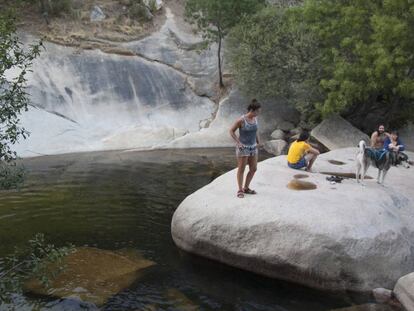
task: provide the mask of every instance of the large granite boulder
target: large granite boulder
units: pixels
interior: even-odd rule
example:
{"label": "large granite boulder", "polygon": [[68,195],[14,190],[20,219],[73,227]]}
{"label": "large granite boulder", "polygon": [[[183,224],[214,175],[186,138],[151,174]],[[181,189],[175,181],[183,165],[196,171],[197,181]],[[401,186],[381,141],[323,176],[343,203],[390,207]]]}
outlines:
{"label": "large granite boulder", "polygon": [[[240,199],[236,197],[236,170],[230,171],[186,198],[175,211],[172,221],[172,235],[177,246],[189,252],[270,277],[286,280],[321,289],[336,290],[368,291],[380,287],[391,288],[398,278],[414,270],[414,250],[412,243],[414,236],[414,195],[412,187],[414,176],[411,169],[392,167],[385,180],[385,186],[377,184],[374,179],[367,180],[365,188],[352,179],[346,179],[334,185],[326,180],[327,175],[319,173],[308,173],[287,168],[285,155],[259,162],[257,173],[251,186],[259,193]],[[323,154],[315,162],[314,171],[332,174],[352,175],[355,170],[355,156],[358,148],[343,148]],[[370,168],[367,175],[376,176],[376,169]]]}
{"label": "large granite boulder", "polygon": [[400,130],[400,137],[405,145],[407,150],[414,151],[414,124],[412,123],[410,123]]}
{"label": "large granite boulder", "polygon": [[356,147],[361,139],[367,142],[369,141],[369,137],[364,133],[359,130],[353,126],[347,121],[341,117],[337,115],[333,115],[323,121],[317,126],[312,130],[311,135],[319,142],[330,150],[339,149],[337,148]]}
{"label": "large granite boulder", "polygon": [[400,278],[394,288],[394,292],[399,301],[400,301],[407,311],[414,311],[414,273],[410,273],[410,274],[404,276]]}

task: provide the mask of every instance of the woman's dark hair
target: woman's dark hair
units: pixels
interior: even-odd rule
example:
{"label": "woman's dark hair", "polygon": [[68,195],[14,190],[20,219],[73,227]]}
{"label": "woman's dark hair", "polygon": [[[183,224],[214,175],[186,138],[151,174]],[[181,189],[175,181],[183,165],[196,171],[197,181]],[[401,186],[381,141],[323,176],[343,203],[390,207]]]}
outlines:
{"label": "woman's dark hair", "polygon": [[301,132],[298,139],[296,140],[299,142],[301,141],[305,141],[309,139],[309,135],[310,136],[308,131],[304,131],[302,132]]}
{"label": "woman's dark hair", "polygon": [[261,108],[261,104],[255,99],[252,99],[251,103],[248,105],[247,110],[250,111],[256,111]]}
{"label": "woman's dark hair", "polygon": [[396,130],[392,130],[391,133],[392,134],[397,135],[395,136],[399,137],[399,132]]}

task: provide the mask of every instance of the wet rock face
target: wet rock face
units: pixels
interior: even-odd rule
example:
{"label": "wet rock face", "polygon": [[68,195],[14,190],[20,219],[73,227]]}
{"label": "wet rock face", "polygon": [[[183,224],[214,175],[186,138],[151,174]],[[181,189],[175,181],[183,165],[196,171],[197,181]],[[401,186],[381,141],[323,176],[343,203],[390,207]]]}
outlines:
{"label": "wet rock face", "polygon": [[141,272],[151,266],[155,265],[155,263],[142,257],[138,254],[131,251],[115,252],[86,247],[76,248],[76,249],[64,259],[62,265],[65,269],[55,277],[51,279],[51,283],[49,288],[45,288],[39,281],[35,280],[28,281],[25,285],[25,289],[30,292],[39,295],[50,296],[62,298],[74,298],[99,305],[103,304],[112,296],[129,286],[139,278]]}
{"label": "wet rock face", "polygon": [[[414,252],[411,242],[414,238],[414,195],[412,189],[414,177],[410,169],[402,167],[391,167],[385,180],[385,186],[378,185],[374,179],[366,180],[366,187],[361,186],[352,178],[345,178],[339,183],[332,185],[321,172],[347,177],[352,177],[355,171],[355,156],[358,148],[343,148],[320,155],[313,166],[314,173],[306,173],[307,179],[298,179],[304,174],[304,170],[295,170],[287,167],[286,156],[281,156],[260,162],[250,188],[257,190],[258,195],[247,195],[242,199],[236,198],[236,169],[217,178],[213,182],[187,197],[175,211],[172,221],[172,235],[177,246],[189,252],[270,277],[296,282],[310,287],[338,291],[348,290],[366,292],[379,287],[392,288],[399,277],[414,270]],[[368,171],[369,175],[376,176],[377,170],[371,167]],[[332,164],[332,158],[345,164]],[[290,188],[286,187],[289,182],[293,184]]]}
{"label": "wet rock face", "polygon": [[[28,140],[23,140],[15,148],[20,156],[27,156],[96,150],[162,148],[220,147],[234,145],[227,131],[232,123],[245,112],[250,100],[235,89],[218,104],[211,99],[217,97],[217,63],[216,46],[205,50],[203,39],[190,31],[170,9],[165,7],[166,21],[160,30],[141,40],[125,43],[113,44],[105,53],[98,50],[81,50],[49,43],[45,43],[46,48],[34,64],[33,73],[29,78],[29,92],[34,106],[22,115],[22,125],[32,133]],[[278,100],[263,101],[263,113],[260,119],[260,133],[266,139],[278,125],[288,129],[299,122],[299,113]],[[174,133],[190,134],[183,137]],[[34,38],[27,38],[29,43]]]}

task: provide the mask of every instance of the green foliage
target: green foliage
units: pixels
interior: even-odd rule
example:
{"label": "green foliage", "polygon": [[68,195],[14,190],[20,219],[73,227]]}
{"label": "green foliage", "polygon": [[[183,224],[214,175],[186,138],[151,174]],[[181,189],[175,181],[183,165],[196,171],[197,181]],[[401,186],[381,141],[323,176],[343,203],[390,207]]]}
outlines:
{"label": "green foliage", "polygon": [[[260,93],[264,91],[266,95],[280,95],[280,89],[285,87],[289,90],[291,74],[294,80],[299,66],[304,72],[303,78],[294,86],[306,93],[310,92],[310,101],[305,106],[309,112],[316,106],[315,114],[328,115],[332,113],[346,113],[356,112],[366,114],[375,106],[382,106],[390,123],[401,123],[413,114],[414,86],[414,41],[411,36],[414,31],[414,2],[410,0],[347,0],[343,1],[329,0],[324,1],[314,0],[306,0],[303,6],[280,10],[279,15],[286,16],[296,15],[296,18],[280,17],[281,22],[272,22],[272,16],[262,15],[271,23],[267,27],[265,21],[256,27],[250,20],[251,31],[262,36],[256,40],[245,35],[249,32],[248,27],[240,26],[234,36],[235,40],[240,39],[246,48],[238,50],[232,49],[232,59],[237,79],[242,86]],[[273,78],[259,80],[254,87],[247,85],[246,72],[255,72],[254,65],[247,58],[260,58],[260,69],[264,77]],[[303,102],[298,94],[291,94],[290,101],[296,104]],[[312,53],[304,57],[299,56],[295,49],[303,49]],[[270,56],[270,51],[275,51],[283,61],[277,62]],[[265,47],[269,53],[255,55],[256,51]],[[294,40],[285,40],[286,45],[281,45],[279,41],[288,36]],[[298,28],[300,31],[299,40],[294,39]],[[247,68],[241,69],[241,64],[246,64]],[[275,39],[266,33],[275,34]],[[315,70],[318,65],[321,70]],[[284,71],[283,66],[289,69]],[[292,62],[297,64],[292,67]]]}
{"label": "green foliage", "polygon": [[412,104],[414,97],[414,60],[413,56],[414,46],[412,35],[414,31],[414,2],[407,0],[392,1],[388,0],[378,1],[347,1],[340,5],[334,1],[327,1],[322,7],[318,1],[313,0],[307,2],[304,8],[303,15],[311,31],[318,37],[324,56],[324,64],[329,70],[329,74],[321,80],[321,85],[326,93],[325,100],[317,106],[325,114],[344,111],[356,104],[381,101],[388,106],[388,111],[396,118],[400,118],[399,114],[405,114],[413,109]]}
{"label": "green foliage", "polygon": [[157,4],[156,0],[149,0],[148,7],[151,12],[154,13],[157,11]]}
{"label": "green foliage", "polygon": [[264,6],[265,1],[257,0],[229,0],[225,1],[215,0],[187,0],[185,8],[186,15],[189,20],[196,23],[198,27],[203,33],[204,37],[212,42],[218,42],[219,37],[223,38],[233,26],[234,26],[246,15],[252,14],[256,12]]}
{"label": "green foliage", "polygon": [[[75,249],[71,244],[63,247],[57,247],[52,244],[48,244],[45,239],[44,235],[39,233],[29,240],[27,246],[21,249],[17,249],[10,255],[0,260],[1,269],[0,272],[0,302],[6,303],[10,303],[14,294],[22,292],[23,283],[28,280],[34,278],[40,280],[44,286],[48,286],[50,279],[56,276],[64,267],[62,263],[62,259]],[[49,269],[53,265],[55,269]]]}
{"label": "green foliage", "polygon": [[47,12],[46,13],[51,16],[60,16],[64,14],[71,13],[73,5],[71,0],[39,0],[42,12],[43,13]]}
{"label": "green foliage", "polygon": [[25,178],[25,174],[26,172],[23,166],[18,166],[14,163],[10,164],[11,163],[1,163],[0,166],[0,190],[6,190],[19,188],[23,183]]}
{"label": "green foliage", "polygon": [[156,10],[156,2],[151,0],[149,3],[149,7],[146,6],[142,0],[130,0],[127,5],[128,11],[128,16],[133,19],[136,19],[140,21],[144,22],[148,21],[152,19],[152,15]]}
{"label": "green foliage", "polygon": [[26,75],[30,68],[35,57],[39,55],[40,49],[40,44],[34,44],[25,49],[16,34],[15,21],[13,12],[9,11],[0,14],[0,162],[10,162],[16,157],[16,153],[11,150],[11,145],[15,144],[21,136],[25,138],[28,134],[26,130],[19,126],[19,114],[23,111],[27,110],[28,99],[25,87],[26,83]]}
{"label": "green foliage", "polygon": [[233,29],[229,36],[228,43],[228,55],[231,62],[231,66],[236,75],[236,81],[242,90],[253,97],[266,98],[282,98],[301,109],[304,114],[309,115],[307,110],[312,102],[320,98],[320,89],[317,82],[318,78],[322,74],[320,64],[320,55],[315,41],[301,21],[301,16],[297,10],[282,8],[268,7],[255,15],[244,19],[240,24]]}
{"label": "green foliage", "polygon": [[199,30],[202,31],[203,37],[209,42],[215,42],[219,44],[218,51],[218,58],[220,86],[223,86],[221,67],[221,46],[222,40],[230,30],[233,27],[245,16],[255,13],[265,5],[265,0],[228,0],[224,1],[220,0],[187,0],[186,3],[185,10],[186,16],[190,22],[196,23]]}

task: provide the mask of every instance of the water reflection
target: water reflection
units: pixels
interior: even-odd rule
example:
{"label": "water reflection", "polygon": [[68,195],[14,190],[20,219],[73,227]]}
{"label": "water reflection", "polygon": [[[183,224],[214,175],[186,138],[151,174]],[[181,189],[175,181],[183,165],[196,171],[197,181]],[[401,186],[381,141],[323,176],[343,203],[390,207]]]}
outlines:
{"label": "water reflection", "polygon": [[[17,246],[22,245],[37,232],[43,232],[50,241],[58,246],[70,242],[79,247],[88,246],[108,250],[135,249],[147,259],[158,263],[126,289],[110,297],[100,309],[107,310],[283,310],[291,311],[322,310],[348,305],[343,299],[289,284],[265,278],[184,253],[174,246],[170,232],[170,222],[174,210],[185,197],[236,165],[232,149],[174,150],[139,152],[103,152],[42,157],[24,160],[28,172],[27,182],[20,192],[0,192],[0,256],[4,255]],[[67,300],[47,299],[43,297],[26,297],[16,296],[15,306],[22,310],[94,310],[96,306],[71,299]],[[0,310],[8,310],[6,305],[1,305]]]}

